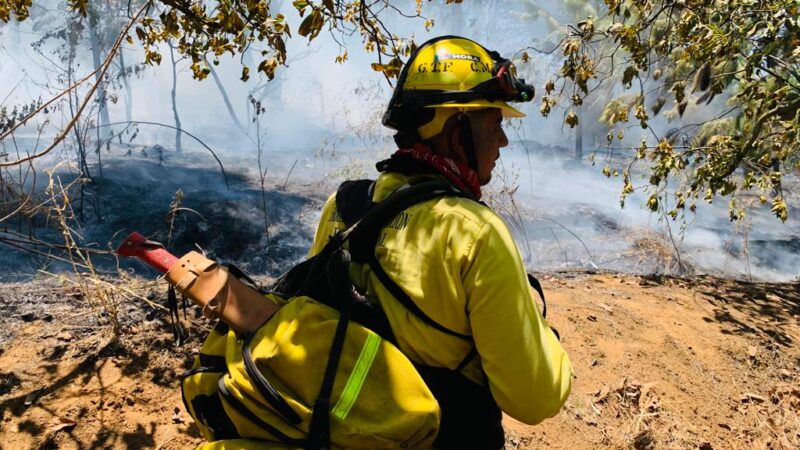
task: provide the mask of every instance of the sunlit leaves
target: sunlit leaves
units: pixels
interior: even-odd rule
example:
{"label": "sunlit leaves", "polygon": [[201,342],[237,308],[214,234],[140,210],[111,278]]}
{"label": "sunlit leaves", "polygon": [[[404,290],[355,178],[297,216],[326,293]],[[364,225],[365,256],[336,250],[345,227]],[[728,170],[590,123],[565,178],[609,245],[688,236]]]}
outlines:
{"label": "sunlit leaves", "polygon": [[595,22],[592,18],[588,18],[577,23],[577,27],[581,30],[581,37],[585,40],[589,40],[594,36],[595,28]]}
{"label": "sunlit leaves", "polygon": [[394,58],[386,64],[373,63],[371,66],[373,70],[377,71],[382,72],[391,78],[397,76],[401,70],[402,66],[402,61],[398,58]]}
{"label": "sunlit leaves", "polygon": [[634,77],[636,77],[639,75],[639,71],[633,66],[629,66],[624,70],[623,74],[622,83],[626,88],[630,87]]}
{"label": "sunlit leaves", "polygon": [[262,61],[261,62],[258,67],[258,71],[264,73],[269,79],[273,79],[275,75],[275,70],[278,65],[278,60],[275,58],[269,58]]}
{"label": "sunlit leaves", "polygon": [[556,105],[557,101],[555,97],[545,95],[542,99],[542,104],[540,108],[540,112],[542,116],[546,117],[550,114],[552,107]]}
{"label": "sunlit leaves", "polygon": [[[392,36],[377,15],[386,9],[356,1],[330,0],[296,0],[291,3],[299,18],[292,24],[282,13],[273,13],[271,1],[243,0],[200,2],[184,0],[154,0],[153,12],[139,21],[135,28],[135,35],[144,48],[146,64],[160,64],[162,44],[174,41],[176,50],[189,59],[193,77],[203,80],[210,72],[206,60],[218,65],[222,54],[238,55],[252,50],[261,57],[257,62],[258,72],[271,80],[280,66],[287,62],[286,39],[292,37],[292,29],[310,41],[318,37],[324,29],[344,35],[361,34],[365,50],[376,53],[378,61],[373,68],[383,73],[387,78],[396,77],[402,64],[400,56],[407,56],[415,47],[413,40]],[[23,21],[27,18],[31,0],[0,0],[0,21],[7,22],[13,17]],[[72,9],[85,16],[89,5],[88,0],[67,0]],[[416,13],[430,29],[434,20],[421,16],[422,2],[416,2]],[[251,76],[250,69],[243,62],[241,79],[246,82]],[[343,47],[336,59],[340,63],[347,61],[347,50]],[[131,36],[126,36],[127,43],[133,43]]]}
{"label": "sunlit leaves", "polygon": [[588,81],[595,76],[595,69],[593,60],[583,51],[583,43],[580,39],[574,38],[566,40],[563,45],[563,51],[565,58],[560,75],[566,78],[572,79],[576,86],[578,86],[584,94],[588,94]]}
{"label": "sunlit leaves", "polygon": [[621,96],[623,97],[618,97],[611,100],[606,104],[600,116],[599,121],[608,124],[610,127],[619,122],[628,122],[629,118],[629,112],[632,106],[631,96]]}
{"label": "sunlit leaves", "polygon": [[190,65],[190,69],[192,70],[194,78],[201,80],[205,79],[210,73],[211,69],[204,63],[197,62]]}
{"label": "sunlit leaves", "polygon": [[[682,0],[604,0],[608,11],[596,18],[578,19],[562,44],[563,62],[559,75],[575,87],[569,94],[575,106],[578,97],[590,95],[604,83],[609,86],[601,92],[615,92],[617,96],[606,100],[598,119],[609,126],[607,141],[610,147],[615,138],[622,140],[622,132],[633,115],[646,130],[654,116],[675,120],[691,114],[694,119],[706,105],[715,104],[724,112],[714,120],[703,119],[682,127],[677,134],[652,138],[658,131],[650,129],[645,140],[632,157],[631,168],[638,162],[653,161],[646,169],[648,208],[663,210],[669,185],[676,193],[672,201],[679,206],[666,212],[673,218],[684,208],[694,211],[696,200],[713,201],[716,196],[728,197],[732,220],[743,218],[742,203],[735,198],[755,189],[759,203],[770,204],[772,213],[782,220],[789,218],[782,185],[785,173],[800,171],[800,29],[798,22],[799,5],[795,0],[776,0],[771,2]],[[625,176],[621,202],[632,190],[630,179]],[[634,95],[618,96],[630,88],[639,92]]]}
{"label": "sunlit leaves", "polygon": [[547,95],[550,95],[553,91],[555,89],[555,85],[553,80],[551,79],[547,81],[545,85],[545,91]]}
{"label": "sunlit leaves", "polygon": [[88,4],[88,0],[68,0],[68,5],[69,3],[70,8],[78,12],[81,16],[86,17],[87,13]]}
{"label": "sunlit leaves", "polygon": [[12,15],[16,17],[16,20],[21,21],[26,20],[29,14],[29,9],[32,5],[31,0],[0,0],[0,21],[7,22],[11,19]]}
{"label": "sunlit leaves", "polygon": [[782,197],[775,197],[772,202],[772,206],[770,211],[783,221],[786,221],[788,217],[788,209],[786,204]]}
{"label": "sunlit leaves", "polygon": [[162,58],[161,53],[147,49],[145,51],[145,61],[144,59],[145,64],[156,65],[160,65]]}
{"label": "sunlit leaves", "polygon": [[570,128],[573,128],[579,124],[579,120],[577,115],[572,111],[570,111],[565,117],[565,121],[564,119],[565,124],[569,125]]}
{"label": "sunlit leaves", "polygon": [[314,39],[320,32],[325,22],[321,10],[314,9],[311,14],[306,17],[301,23],[298,29],[298,34],[302,36],[308,37],[309,41]]}

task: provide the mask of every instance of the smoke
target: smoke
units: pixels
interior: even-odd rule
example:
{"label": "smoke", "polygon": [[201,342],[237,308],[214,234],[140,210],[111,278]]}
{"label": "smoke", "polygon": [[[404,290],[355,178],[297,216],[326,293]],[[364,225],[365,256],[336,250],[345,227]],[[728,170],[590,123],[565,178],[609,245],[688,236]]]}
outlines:
{"label": "smoke", "polygon": [[[185,251],[197,243],[222,259],[238,262],[251,271],[276,274],[303,257],[312,237],[320,205],[343,179],[377,176],[373,163],[394,151],[391,132],[380,125],[380,117],[393,89],[380,74],[369,69],[374,56],[363,51],[359,36],[344,37],[349,60],[340,65],[333,62],[344,50],[324,34],[309,44],[301,36],[288,40],[288,64],[269,82],[255,72],[255,57],[220,56],[216,70],[236,120],[230,115],[221,91],[211,77],[201,82],[192,79],[188,61],[178,61],[176,101],[182,127],[217,153],[233,184],[227,188],[212,154],[196,141],[184,135],[184,154],[175,153],[173,128],[146,124],[134,125],[102,151],[105,186],[106,218],[87,228],[86,242],[107,242],[114,233],[136,229],[166,239],[165,215],[176,189],[184,190],[187,206],[202,215],[182,214],[174,244]],[[603,177],[599,168],[573,161],[575,131],[562,126],[564,108],[556,108],[548,119],[538,114],[538,101],[519,106],[529,116],[506,127],[512,143],[504,151],[487,195],[507,220],[531,270],[602,269],[640,272],[675,271],[678,253],[682,264],[698,272],[776,281],[788,280],[798,275],[798,207],[785,226],[763,209],[753,211],[746,225],[730,224],[725,200],[700,206],[684,231],[678,222],[666,221],[642,208],[645,199],[634,193],[623,210],[619,207],[620,179]],[[436,35],[453,34],[474,38],[507,56],[540,40],[552,41],[557,34],[514,1],[439,6],[427,2],[423,11],[437,23],[431,31],[424,30],[424,21],[388,17],[385,23],[400,35],[413,35],[418,43]],[[0,39],[0,97],[6,107],[48,97],[66,87],[66,82],[51,62],[55,48],[43,47],[41,56],[30,45],[62,22],[55,20],[49,24],[30,21],[3,27]],[[132,120],[174,125],[171,96],[172,72],[166,47],[161,67],[145,67],[129,76],[131,99],[119,78],[109,87],[111,122],[125,122],[129,107]],[[18,133],[16,147],[4,141],[0,150],[32,151],[38,137],[40,146],[56,134],[67,108],[50,113],[50,123],[31,122]],[[539,90],[560,65],[558,53],[544,54],[531,51],[531,61],[518,69]],[[586,155],[605,139],[605,129],[586,118],[584,144]],[[258,166],[259,141],[271,223],[264,229]],[[75,154],[71,136],[57,153],[39,163],[40,168],[52,167],[57,159]],[[80,48],[76,79],[91,72],[91,55],[84,42]],[[3,246],[0,268],[20,267],[18,253]],[[136,45],[123,48],[126,63],[133,68],[144,59]],[[686,121],[713,117],[714,109],[688,110]],[[256,116],[249,100],[251,96],[262,102],[266,113]],[[220,242],[219,237],[234,231],[241,246]],[[241,61],[251,66],[251,80],[241,82]],[[630,132],[621,145],[637,145],[642,134]],[[662,132],[675,125],[657,118],[652,125]],[[98,157],[90,152],[91,169],[100,169]],[[25,267],[36,267],[41,261],[28,259]],[[135,208],[152,210],[151,220]],[[295,17],[287,1],[285,15]],[[512,198],[506,188],[518,186]],[[567,17],[565,12],[553,11],[554,16]],[[127,125],[115,125],[115,133]]]}
{"label": "smoke", "polygon": [[[800,255],[797,251],[800,235],[795,225],[800,217],[795,207],[786,226],[765,209],[754,208],[744,223],[729,222],[727,201],[718,198],[714,203],[700,205],[696,214],[687,214],[685,230],[680,219],[676,221],[652,213],[644,207],[646,197],[635,193],[627,199],[625,209],[620,209],[619,198],[622,186],[620,179],[605,177],[598,168],[587,164],[576,164],[569,154],[558,154],[548,151],[548,146],[539,146],[538,150],[525,150],[520,142],[513,143],[501,153],[496,175],[487,190],[513,230],[513,223],[521,221],[525,226],[515,236],[532,271],[596,268],[641,273],[656,271],[678,273],[677,257],[690,273],[706,273],[723,276],[774,281],[787,281],[797,277],[800,266]],[[516,187],[514,200],[519,206],[519,214],[510,213],[504,205],[510,201],[497,193]]]}

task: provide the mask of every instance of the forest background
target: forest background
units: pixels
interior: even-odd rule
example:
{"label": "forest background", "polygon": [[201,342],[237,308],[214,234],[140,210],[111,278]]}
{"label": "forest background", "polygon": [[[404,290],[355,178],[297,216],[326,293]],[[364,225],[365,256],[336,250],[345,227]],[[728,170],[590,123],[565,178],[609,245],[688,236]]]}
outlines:
{"label": "forest background", "polygon": [[[379,123],[400,67],[415,46],[438,34],[457,34],[474,39],[514,60],[520,75],[537,88],[536,99],[521,108],[530,117],[506,123],[511,143],[504,151],[486,200],[507,220],[530,270],[569,275],[611,271],[649,276],[697,277],[706,274],[752,283],[773,282],[765,292],[795,286],[800,270],[798,173],[800,169],[800,33],[797,1],[507,1],[208,1],[0,1],[0,281],[56,281],[76,295],[89,310],[93,326],[119,341],[131,340],[129,302],[159,311],[155,295],[133,289],[156,274],[138,263],[115,259],[112,249],[131,231],[138,230],[180,253],[199,247],[218,260],[237,263],[253,274],[273,277],[305,257],[321,202],[343,179],[376,176],[372,163],[394,151],[390,133]],[[772,306],[788,300],[796,311],[797,297],[779,296]]]}
{"label": "forest background", "polygon": [[[370,173],[368,161],[391,150],[392,143],[378,121],[404,57],[427,36],[452,32],[496,44],[497,49],[513,58],[520,73],[537,87],[536,103],[525,110],[532,118],[509,123],[512,142],[503,173],[493,186],[495,207],[506,216],[529,263],[539,268],[597,267],[648,272],[689,273],[694,270],[752,279],[787,280],[796,276],[798,238],[794,190],[798,169],[798,28],[796,2],[600,2],[570,1],[556,7],[546,2],[420,2],[402,7],[392,2],[109,2],[31,3],[7,0],[0,3],[4,58],[0,126],[3,242],[18,252],[39,255],[28,266],[35,271],[50,254],[67,260],[74,244],[88,259],[95,250],[107,251],[112,236],[137,224],[106,218],[117,209],[99,198],[130,174],[108,176],[119,156],[155,156],[159,164],[192,161],[183,150],[199,150],[215,160],[230,190],[224,166],[256,167],[259,190],[265,242],[252,243],[262,256],[297,241],[288,238],[272,243],[268,235],[281,233],[267,205],[269,188],[284,187],[305,168],[327,171],[329,180]],[[164,206],[170,226],[143,230],[171,240],[178,219],[199,212],[183,206],[186,186]],[[33,230],[64,227],[49,218],[54,209],[63,209],[65,225],[75,232],[90,223],[98,230],[73,242]],[[641,239],[617,243],[621,221],[634,224]],[[658,245],[660,261],[642,262],[637,248]],[[588,165],[598,168],[565,184],[559,175]],[[56,182],[49,190],[45,171],[60,163]],[[599,191],[607,192],[592,205],[578,202]],[[282,268],[285,264],[250,266],[260,272]],[[628,204],[633,194],[634,205],[620,212],[613,204]],[[548,166],[572,158],[573,166]],[[241,259],[242,254],[222,254],[222,258]],[[596,174],[613,179],[604,184]],[[586,212],[595,218],[587,227]]]}

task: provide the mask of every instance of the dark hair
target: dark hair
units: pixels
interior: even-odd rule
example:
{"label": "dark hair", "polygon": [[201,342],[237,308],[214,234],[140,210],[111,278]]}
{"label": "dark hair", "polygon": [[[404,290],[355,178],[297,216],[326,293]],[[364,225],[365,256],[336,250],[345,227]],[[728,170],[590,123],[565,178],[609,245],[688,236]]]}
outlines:
{"label": "dark hair", "polygon": [[435,113],[435,108],[421,108],[416,111],[414,127],[409,129],[399,130],[394,135],[395,142],[398,148],[411,148],[414,144],[424,142],[417,131],[417,128],[433,120]]}

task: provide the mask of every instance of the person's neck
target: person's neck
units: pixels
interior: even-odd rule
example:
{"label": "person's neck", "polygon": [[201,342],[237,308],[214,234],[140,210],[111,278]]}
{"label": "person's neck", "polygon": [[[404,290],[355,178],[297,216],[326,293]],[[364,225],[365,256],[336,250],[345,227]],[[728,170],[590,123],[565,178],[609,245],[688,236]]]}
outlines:
{"label": "person's neck", "polygon": [[433,154],[449,159],[460,164],[467,164],[467,160],[463,152],[455,148],[443,139],[433,139],[425,143],[431,150]]}
{"label": "person's neck", "polygon": [[407,149],[400,149],[387,160],[381,161],[376,164],[376,168],[380,171],[393,171],[401,173],[425,173],[436,172],[443,175],[460,188],[470,193],[477,199],[481,197],[480,184],[477,173],[466,164],[443,155],[437,155],[427,144],[421,143]]}

